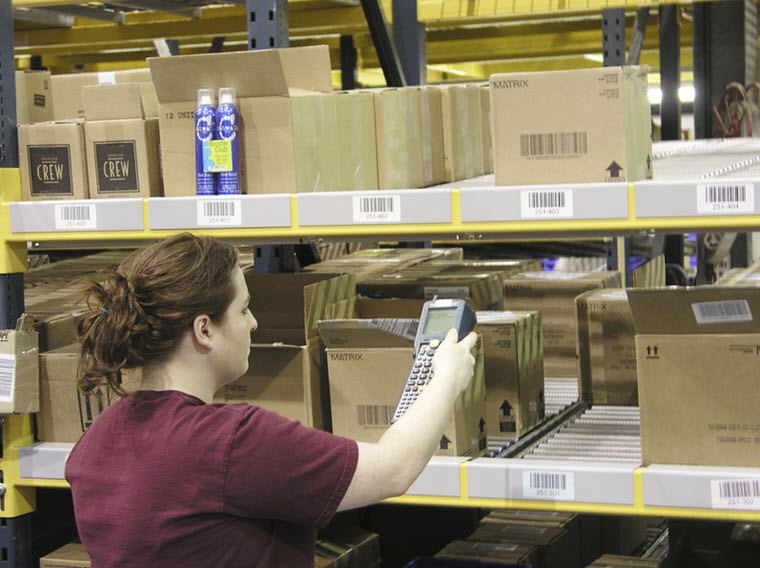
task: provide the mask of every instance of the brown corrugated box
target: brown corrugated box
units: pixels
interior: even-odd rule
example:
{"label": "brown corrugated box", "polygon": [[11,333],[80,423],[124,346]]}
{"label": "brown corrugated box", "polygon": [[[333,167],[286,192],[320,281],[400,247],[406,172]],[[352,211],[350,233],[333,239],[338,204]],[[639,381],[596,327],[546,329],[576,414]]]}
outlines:
{"label": "brown corrugated box", "polygon": [[16,71],[15,75],[17,124],[53,121],[53,110],[52,93],[50,84],[51,74],[47,71],[28,70],[26,71]]}
{"label": "brown corrugated box", "polygon": [[422,187],[424,178],[422,148],[422,126],[420,114],[420,91],[415,88],[386,88],[374,90],[377,151],[378,183],[380,189],[405,189]]}
{"label": "brown corrugated box", "polygon": [[569,272],[547,271],[518,274],[504,281],[504,309],[510,310],[529,311],[535,310],[541,312],[544,355],[544,370],[547,376],[577,376],[578,371],[576,362],[577,338],[575,296],[592,289],[614,287],[620,287],[620,273],[612,271],[586,272]]}
{"label": "brown corrugated box", "polygon": [[438,558],[443,558],[469,560],[474,560],[480,562],[487,562],[489,566],[494,566],[494,563],[507,563],[511,566],[515,564],[534,566],[539,553],[536,547],[523,544],[499,543],[453,540],[434,556]]}
{"label": "brown corrugated box", "polygon": [[37,412],[40,407],[39,380],[39,358],[38,335],[32,328],[33,318],[27,315],[22,315],[17,322],[16,328],[12,330],[0,330],[0,398],[0,415],[11,414],[23,414]]}
{"label": "brown corrugated box", "polygon": [[298,420],[307,425],[326,430],[330,429],[329,393],[324,348],[318,334],[317,321],[326,318],[327,306],[355,296],[355,283],[353,275],[315,274],[257,274],[246,271],[245,278],[252,300],[251,309],[258,322],[258,329],[253,332],[249,370],[244,376],[220,389],[215,395],[214,402],[248,402],[276,412],[292,420]]}
{"label": "brown corrugated box", "polygon": [[490,75],[490,91],[495,181],[496,185],[515,185],[582,182],[628,182],[652,177],[651,130],[651,105],[648,99],[647,67],[627,66],[562,71],[524,72]]}
{"label": "brown corrugated box", "polygon": [[734,268],[730,270],[716,281],[715,285],[722,286],[760,286],[760,266],[756,267],[742,268]]}
{"label": "brown corrugated box", "polygon": [[[293,116],[293,97],[300,93],[304,95],[301,105],[317,104],[321,101],[308,95],[333,92],[328,46],[311,46],[298,48],[259,50],[148,59],[159,102],[159,121],[164,188],[165,196],[195,195],[194,113],[197,103],[197,89],[205,88],[235,87],[240,119],[240,151],[242,191],[248,194],[275,193],[295,193],[306,189],[298,186],[299,169],[307,169],[302,178],[314,180],[313,172],[323,165],[315,159],[297,161],[298,145],[309,141],[298,139]],[[311,122],[322,121],[323,115],[314,115]],[[300,120],[298,128],[307,129],[309,125]]]}
{"label": "brown corrugated box", "polygon": [[643,463],[760,467],[760,394],[756,382],[760,357],[760,288],[702,286],[643,290],[629,289],[628,294],[636,330],[636,346]]}
{"label": "brown corrugated box", "polygon": [[519,437],[540,423],[544,417],[544,380],[540,314],[535,312],[477,312],[476,331],[481,335],[483,343],[486,396],[486,427],[491,436],[510,437]]}
{"label": "brown corrugated box", "polygon": [[332,190],[371,190],[378,189],[377,146],[375,127],[374,94],[369,91],[342,91],[334,94],[336,105],[337,127],[340,134],[337,138],[338,176],[335,186]]}
{"label": "brown corrugated box", "polygon": [[519,544],[535,546],[538,550],[533,567],[538,568],[550,568],[554,566],[561,566],[565,568],[580,568],[580,551],[578,541],[570,537],[565,529],[556,527],[514,523],[505,524],[497,523],[483,523],[467,540],[472,541]]}
{"label": "brown corrugated box", "polygon": [[594,404],[609,405],[638,405],[638,392],[636,372],[635,331],[627,295],[625,289],[601,289],[583,293],[576,298],[578,341],[579,396],[581,400]]}
{"label": "brown corrugated box", "polygon": [[91,564],[90,557],[84,550],[80,543],[70,543],[48,554],[40,559],[40,568],[90,568]]}
{"label": "brown corrugated box", "polygon": [[435,87],[441,90],[444,155],[446,181],[450,182],[475,177],[483,174],[483,149],[480,105],[481,105],[480,86],[460,84]]}

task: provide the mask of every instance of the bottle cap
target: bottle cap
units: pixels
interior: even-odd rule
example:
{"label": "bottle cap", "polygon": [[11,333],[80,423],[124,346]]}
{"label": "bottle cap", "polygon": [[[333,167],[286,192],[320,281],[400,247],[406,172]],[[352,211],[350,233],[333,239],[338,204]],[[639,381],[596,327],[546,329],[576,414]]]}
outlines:
{"label": "bottle cap", "polygon": [[198,106],[214,106],[214,93],[213,89],[198,89],[197,94],[197,102]]}
{"label": "bottle cap", "polygon": [[225,104],[234,105],[236,102],[236,95],[235,88],[220,88],[218,93],[219,97],[219,104],[222,105],[227,105]]}

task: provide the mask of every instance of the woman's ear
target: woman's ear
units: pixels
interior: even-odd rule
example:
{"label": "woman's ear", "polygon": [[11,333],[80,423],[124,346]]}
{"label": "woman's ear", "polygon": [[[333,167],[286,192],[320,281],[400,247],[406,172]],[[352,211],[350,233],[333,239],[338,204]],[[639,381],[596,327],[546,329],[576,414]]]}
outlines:
{"label": "woman's ear", "polygon": [[193,339],[197,344],[206,348],[211,348],[212,323],[210,317],[204,313],[194,318],[192,328]]}

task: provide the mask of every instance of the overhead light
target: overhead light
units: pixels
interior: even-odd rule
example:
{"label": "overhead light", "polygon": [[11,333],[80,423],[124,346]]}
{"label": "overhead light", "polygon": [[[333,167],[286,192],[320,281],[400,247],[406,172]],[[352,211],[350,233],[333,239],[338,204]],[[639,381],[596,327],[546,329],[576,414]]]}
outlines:
{"label": "overhead light", "polygon": [[[682,85],[679,89],[678,93],[680,102],[693,103],[695,99],[695,89],[693,85]],[[662,104],[662,90],[658,87],[650,87],[648,90],[648,97],[651,104]]]}

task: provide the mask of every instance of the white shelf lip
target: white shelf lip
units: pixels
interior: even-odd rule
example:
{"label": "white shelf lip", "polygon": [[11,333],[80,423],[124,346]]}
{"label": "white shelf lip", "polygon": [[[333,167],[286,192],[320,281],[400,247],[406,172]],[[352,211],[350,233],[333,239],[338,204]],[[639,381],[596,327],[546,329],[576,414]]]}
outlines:
{"label": "white shelf lip", "polygon": [[[667,180],[663,181],[649,180],[634,182],[635,215],[637,219],[653,218],[698,217],[711,218],[742,215],[757,215],[760,211],[760,179],[736,178],[707,178],[703,179],[679,180]],[[725,202],[715,203],[716,207],[709,211],[704,211],[707,206],[700,194],[707,187],[745,187],[744,200],[734,203],[735,207],[728,206]]]}
{"label": "white shelf lip", "polygon": [[[654,464],[643,469],[643,505],[648,506],[683,508],[760,511],[760,468]],[[741,499],[734,503],[722,499],[714,493],[720,483],[743,482],[750,482],[748,499]]]}
{"label": "white shelf lip", "polygon": [[291,227],[290,194],[263,194],[259,195],[226,195],[148,198],[148,222],[150,230],[176,230],[230,228],[276,228]]}
{"label": "white shelf lip", "polygon": [[[586,503],[622,505],[634,505],[634,478],[633,473],[639,466],[633,464],[611,463],[585,463],[581,461],[547,461],[493,458],[478,458],[467,464],[467,494],[469,498]],[[562,482],[562,488],[555,491],[545,491],[543,497],[525,483],[525,476],[534,473],[555,482]]]}
{"label": "white shelf lip", "polygon": [[10,224],[12,233],[46,233],[92,231],[140,231],[144,230],[143,209],[143,198],[121,198],[116,199],[60,200],[17,202],[10,203]]}
{"label": "white shelf lip", "polygon": [[[518,186],[474,187],[461,187],[460,192],[462,223],[479,222],[494,222],[629,219],[628,183],[622,182],[614,183],[586,183]],[[551,204],[554,196],[558,196],[567,204],[563,207],[547,207],[531,206],[526,201],[531,194],[544,194]]]}
{"label": "white shelf lip", "polygon": [[416,189],[358,191],[311,193],[297,194],[298,225],[302,227],[317,226],[379,226],[391,224],[451,224],[452,217],[451,188],[426,188]]}
{"label": "white shelf lip", "polygon": [[460,467],[462,463],[469,461],[469,457],[455,457],[433,456],[415,481],[407,491],[406,496],[428,496],[461,498],[460,479]]}
{"label": "white shelf lip", "polygon": [[19,474],[21,478],[65,480],[64,476],[66,460],[74,445],[73,443],[41,442],[19,448]]}

